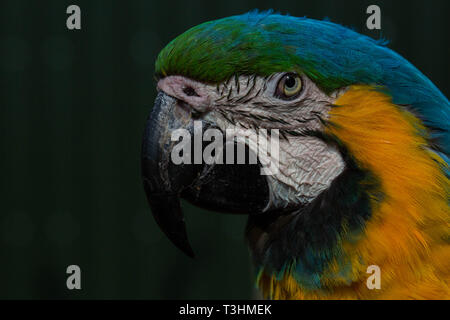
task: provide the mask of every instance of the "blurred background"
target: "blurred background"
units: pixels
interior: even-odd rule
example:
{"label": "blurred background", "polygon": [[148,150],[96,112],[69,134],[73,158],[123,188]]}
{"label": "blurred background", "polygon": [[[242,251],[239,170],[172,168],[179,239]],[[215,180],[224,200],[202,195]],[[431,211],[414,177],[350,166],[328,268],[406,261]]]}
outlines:
{"label": "blurred background", "polygon": [[[77,0],[31,1],[7,0],[0,3],[0,71],[1,75],[0,136],[0,298],[122,299],[231,299],[252,298],[254,275],[243,236],[246,217],[222,215],[197,209],[184,202],[188,230],[197,258],[193,260],[186,257],[171,244],[157,227],[148,208],[140,179],[140,146],[144,123],[155,99],[154,62],[159,51],[173,38],[189,28],[202,22],[245,12],[255,8],[270,9],[293,15],[321,19],[325,17],[375,38],[383,37],[390,40],[389,46],[409,60],[436,84],[448,98],[450,89],[449,0],[419,1],[373,1],[291,0],[163,1],[135,0],[125,1]],[[366,7],[371,4],[380,5],[382,14],[382,31],[366,30]],[[73,264],[80,265],[82,290],[69,291],[66,287],[66,267]],[[69,31],[66,27],[66,9],[71,3],[81,7],[81,30]]]}

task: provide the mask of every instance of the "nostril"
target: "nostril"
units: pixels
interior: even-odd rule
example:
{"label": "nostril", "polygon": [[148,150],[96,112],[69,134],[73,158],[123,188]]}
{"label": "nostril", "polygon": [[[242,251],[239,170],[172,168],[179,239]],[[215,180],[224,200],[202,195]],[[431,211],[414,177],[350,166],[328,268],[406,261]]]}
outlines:
{"label": "nostril", "polygon": [[183,90],[184,93],[188,96],[197,96],[197,97],[199,96],[196,92],[192,87],[185,87]]}

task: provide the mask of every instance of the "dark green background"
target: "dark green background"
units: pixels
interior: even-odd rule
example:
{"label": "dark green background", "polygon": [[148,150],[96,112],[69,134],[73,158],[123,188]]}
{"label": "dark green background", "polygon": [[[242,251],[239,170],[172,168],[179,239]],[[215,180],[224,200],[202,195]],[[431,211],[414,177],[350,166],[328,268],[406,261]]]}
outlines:
{"label": "dark green background", "polygon": [[[449,1],[300,1],[174,1],[18,1],[1,1],[0,13],[1,37],[0,67],[1,75],[0,240],[0,298],[250,298],[253,294],[253,276],[243,236],[246,217],[221,215],[196,209],[186,204],[188,230],[197,256],[195,260],[188,259],[168,242],[156,226],[147,207],[140,179],[140,145],[144,122],[155,96],[153,68],[156,55],[170,40],[188,28],[205,21],[245,12],[254,8],[266,9],[273,8],[283,13],[320,19],[326,17],[376,38],[381,35],[391,40],[390,46],[412,62],[448,96],[449,90]],[[365,30],[366,9],[369,4],[379,4],[382,10],[382,32]],[[66,7],[70,4],[80,5],[82,13],[82,31],[69,31],[66,27]],[[66,267],[72,264],[80,265],[82,272],[82,291],[66,290]]]}

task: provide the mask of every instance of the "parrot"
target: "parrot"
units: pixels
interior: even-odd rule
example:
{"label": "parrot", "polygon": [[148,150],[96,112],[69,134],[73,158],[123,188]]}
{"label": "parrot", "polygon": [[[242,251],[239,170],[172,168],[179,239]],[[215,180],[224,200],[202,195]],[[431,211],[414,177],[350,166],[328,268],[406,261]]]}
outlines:
{"label": "parrot", "polygon": [[[386,39],[374,39],[328,19],[320,20],[255,10],[246,13],[203,23],[180,34],[161,50],[155,61],[156,99],[145,124],[141,153],[141,175],[148,204],[157,224],[174,245],[189,256],[195,256],[188,237],[181,199],[201,208],[222,213],[247,215],[245,239],[255,271],[255,284],[264,300],[312,300],[319,299],[344,300],[450,299],[450,212],[449,205],[450,105],[448,99],[429,79],[407,60],[389,48]],[[189,161],[191,157],[202,153],[213,140],[229,146],[244,148],[246,157],[256,153],[257,161],[252,163]],[[182,137],[196,140],[195,135],[208,129],[224,134],[210,136],[183,149],[183,163],[172,161],[180,139],[180,130],[186,133]],[[277,151],[259,155],[256,149],[264,142],[245,135],[250,131],[266,137],[277,137]],[[262,175],[261,168],[277,161],[276,169]],[[231,148],[222,150],[222,156],[236,157]],[[234,132],[230,137],[224,132]]]}

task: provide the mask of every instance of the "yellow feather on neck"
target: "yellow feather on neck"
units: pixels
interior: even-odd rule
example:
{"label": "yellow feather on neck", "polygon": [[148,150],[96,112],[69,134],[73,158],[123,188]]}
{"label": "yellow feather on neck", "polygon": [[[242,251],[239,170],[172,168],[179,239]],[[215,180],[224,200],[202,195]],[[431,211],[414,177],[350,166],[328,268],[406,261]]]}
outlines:
{"label": "yellow feather on neck", "polygon": [[[446,164],[437,154],[430,149],[426,139],[427,131],[419,119],[405,109],[392,103],[391,98],[375,88],[367,86],[351,86],[348,91],[335,101],[335,105],[329,113],[329,125],[326,129],[326,133],[335,136],[348,150],[360,167],[373,173],[380,182],[384,196],[381,202],[376,196],[372,197],[372,217],[366,224],[364,235],[355,243],[341,243],[343,258],[350,267],[342,276],[342,261],[332,261],[321,277],[321,283],[325,289],[320,291],[311,291],[303,290],[293,277],[287,272],[281,280],[263,272],[258,278],[258,284],[265,297],[276,299],[450,299],[450,220],[449,197],[450,183],[444,172]],[[368,276],[367,267],[371,265],[378,265],[381,271],[381,289],[369,289],[366,284]]]}

